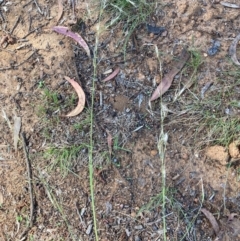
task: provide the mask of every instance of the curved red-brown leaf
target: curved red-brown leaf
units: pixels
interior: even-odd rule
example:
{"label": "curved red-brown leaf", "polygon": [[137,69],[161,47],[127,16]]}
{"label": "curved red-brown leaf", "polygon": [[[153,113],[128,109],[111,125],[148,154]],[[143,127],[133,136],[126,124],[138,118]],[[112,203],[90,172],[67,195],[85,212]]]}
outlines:
{"label": "curved red-brown leaf", "polygon": [[54,30],[56,32],[64,35],[70,37],[79,43],[79,45],[83,47],[89,57],[90,57],[90,50],[87,44],[83,38],[78,34],[71,31],[66,27],[62,26],[55,26],[51,29]]}
{"label": "curved red-brown leaf", "polygon": [[119,73],[120,69],[119,67],[115,69],[114,72],[104,79],[101,81],[105,82],[108,81],[112,79]]}
{"label": "curved red-brown leaf", "polygon": [[190,56],[189,52],[185,49],[183,49],[183,50],[180,57],[175,60],[174,63],[173,67],[169,73],[165,75],[161,82],[153,93],[150,99],[150,101],[156,100],[158,98],[164,94],[170,87],[172,83],[174,77],[184,66],[188,60]]}
{"label": "curved red-brown leaf", "polygon": [[218,234],[220,230],[219,226],[215,218],[212,213],[210,213],[207,209],[203,208],[201,210],[207,218],[211,224],[214,230],[216,235],[218,235]]}
{"label": "curved red-brown leaf", "polygon": [[73,87],[75,90],[78,96],[79,100],[77,105],[76,108],[66,115],[68,117],[72,117],[77,115],[81,113],[84,108],[85,104],[85,100],[86,100],[85,94],[84,92],[78,83],[72,79],[66,76],[65,75],[65,79],[70,82]]}
{"label": "curved red-brown leaf", "polygon": [[158,98],[164,94],[170,87],[172,83],[173,79],[176,74],[171,72],[169,73],[163,78],[161,82],[155,90],[152,95],[150,99],[150,101],[156,100]]}

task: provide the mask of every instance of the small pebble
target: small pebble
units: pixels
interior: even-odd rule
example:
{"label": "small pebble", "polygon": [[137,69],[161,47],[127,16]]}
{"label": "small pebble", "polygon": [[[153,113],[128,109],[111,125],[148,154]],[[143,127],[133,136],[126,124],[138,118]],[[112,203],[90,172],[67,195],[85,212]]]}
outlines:
{"label": "small pebble", "polygon": [[126,227],[125,231],[127,236],[130,237],[131,233]]}
{"label": "small pebble", "polygon": [[154,78],[155,81],[158,85],[161,81],[161,79],[160,75],[156,75]]}
{"label": "small pebble", "polygon": [[157,231],[158,229],[158,227],[154,224],[152,227],[153,231]]}
{"label": "small pebble", "polygon": [[150,33],[150,38],[153,38],[154,37],[154,33]]}
{"label": "small pebble", "polygon": [[158,152],[157,150],[151,150],[150,154],[152,158],[153,157],[156,156]]}
{"label": "small pebble", "polygon": [[134,227],[134,229],[139,230],[143,229],[143,226],[142,225],[138,225]]}
{"label": "small pebble", "polygon": [[92,226],[94,225],[90,224],[89,225],[87,228],[86,233],[87,235],[91,235],[90,234],[92,230]]}
{"label": "small pebble", "polygon": [[181,153],[181,158],[184,160],[188,160],[189,157],[187,153]]}
{"label": "small pebble", "polygon": [[140,236],[135,236],[134,241],[140,241],[142,240],[138,237]]}
{"label": "small pebble", "polygon": [[207,52],[209,54],[207,55],[214,56],[218,52],[221,45],[219,41],[215,40],[212,42],[212,47],[209,48]]}
{"label": "small pebble", "polygon": [[134,212],[132,212],[131,215],[131,217],[135,218],[136,217],[136,213]]}

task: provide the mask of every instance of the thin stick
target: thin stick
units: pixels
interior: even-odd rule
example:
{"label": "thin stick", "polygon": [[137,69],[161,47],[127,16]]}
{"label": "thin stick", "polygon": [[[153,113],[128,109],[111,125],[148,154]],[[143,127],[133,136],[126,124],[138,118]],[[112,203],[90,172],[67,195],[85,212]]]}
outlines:
{"label": "thin stick", "polygon": [[0,12],[0,17],[3,22],[5,22],[5,19],[3,15],[1,9]]}
{"label": "thin stick", "polygon": [[30,205],[30,211],[29,224],[26,228],[21,235],[22,238],[29,230],[32,227],[33,223],[33,217],[34,201],[33,196],[32,179],[32,174],[31,170],[30,161],[27,150],[26,145],[25,137],[24,133],[21,133],[21,136],[22,142],[25,158],[27,168],[28,180],[29,187]]}
{"label": "thin stick", "polygon": [[30,12],[28,16],[29,18],[29,25],[28,32],[32,31],[31,30],[32,23],[32,19],[30,14]]}
{"label": "thin stick", "polygon": [[22,16],[18,16],[14,25],[11,31],[10,30],[10,34],[14,34],[13,33],[15,29],[18,24],[21,17]]}
{"label": "thin stick", "polygon": [[34,2],[40,14],[43,15],[43,13],[40,7],[39,6],[39,5],[37,1],[38,0],[34,0]]}
{"label": "thin stick", "polygon": [[32,30],[27,34],[23,37],[21,38],[24,39],[30,35],[32,33],[41,28],[45,26],[47,24],[44,24]]}
{"label": "thin stick", "polygon": [[23,4],[23,8],[30,4],[33,0],[30,0],[29,2],[24,5]]}
{"label": "thin stick", "polygon": [[16,65],[15,65],[8,67],[0,68],[0,71],[5,70],[7,70],[18,67],[20,66],[31,58],[36,52],[34,51],[29,57],[22,62]]}

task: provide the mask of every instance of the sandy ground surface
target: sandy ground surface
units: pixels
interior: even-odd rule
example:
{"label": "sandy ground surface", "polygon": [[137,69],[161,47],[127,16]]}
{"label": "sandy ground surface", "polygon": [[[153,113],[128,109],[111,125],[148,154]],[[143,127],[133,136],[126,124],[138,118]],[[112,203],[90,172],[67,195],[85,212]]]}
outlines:
{"label": "sandy ground surface", "polygon": [[[99,38],[96,87],[94,102],[94,179],[95,201],[99,236],[101,241],[114,240],[163,240],[162,175],[162,164],[158,148],[159,134],[162,127],[168,136],[164,159],[166,171],[166,228],[168,240],[240,240],[240,233],[238,216],[240,209],[239,138],[239,105],[230,105],[239,102],[239,67],[234,66],[228,55],[229,46],[238,33],[240,22],[239,10],[225,7],[216,1],[169,0],[167,4],[158,4],[148,23],[157,26],[163,26],[167,29],[160,37],[148,33],[145,24],[139,26],[129,39],[124,57],[122,46],[126,37],[123,26],[119,25],[100,32]],[[89,188],[88,153],[89,126],[87,121],[91,100],[91,91],[93,76],[93,68],[92,59],[87,56],[83,49],[72,40],[52,31],[51,27],[57,25],[58,7],[57,1],[38,1],[39,7],[32,1],[5,1],[1,4],[0,95],[0,103],[2,115],[0,119],[1,134],[0,153],[0,240],[94,240],[90,193]],[[190,66],[176,76],[172,86],[162,99],[169,109],[162,126],[161,121],[161,108],[158,101],[154,102],[151,110],[147,103],[161,76],[167,74],[170,70],[173,59],[177,57],[183,48],[196,51],[201,55],[203,61],[194,76],[194,84],[188,89],[173,103],[174,96],[191,77],[194,69]],[[82,35],[93,52],[98,19],[97,5],[77,0],[74,12],[70,2],[65,1],[63,15],[59,25],[67,26]],[[26,146],[29,152],[32,173],[33,191],[35,202],[32,228],[28,229],[30,211],[28,176],[22,140],[20,138],[16,151],[14,147],[13,130],[16,117],[21,117],[21,132],[26,133]],[[234,119],[234,138],[225,145],[218,143],[210,127],[203,122],[203,113],[213,114],[227,122]],[[86,107],[80,115],[69,118],[63,117],[77,104],[77,98],[71,85],[65,80],[64,75],[74,78],[82,87],[86,95]],[[67,173],[64,167],[64,154],[60,151],[73,146],[77,148],[76,154],[66,166],[72,171]],[[221,230],[216,234],[208,218],[201,212],[201,208],[205,208],[215,216]],[[103,82],[106,70],[113,70],[120,67],[120,72],[114,80]],[[215,56],[209,56],[208,50],[216,39],[222,44]],[[115,145],[110,156],[106,137],[108,132],[115,138]],[[210,81],[212,86],[201,99],[201,90]],[[161,70],[155,50],[155,45],[159,49]],[[197,101],[199,109],[190,110]],[[102,26],[106,26],[107,20],[100,20]],[[51,148],[56,151],[52,155],[47,151]]]}

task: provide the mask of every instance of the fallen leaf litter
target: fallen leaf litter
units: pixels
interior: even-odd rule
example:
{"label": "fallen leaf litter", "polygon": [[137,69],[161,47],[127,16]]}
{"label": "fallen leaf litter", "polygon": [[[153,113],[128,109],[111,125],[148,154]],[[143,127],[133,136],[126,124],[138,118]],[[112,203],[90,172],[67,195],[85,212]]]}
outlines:
{"label": "fallen leaf litter", "polygon": [[[91,232],[91,228],[89,232],[89,230],[86,232],[90,234]],[[140,227],[140,225],[139,225],[135,227]],[[42,12],[41,8],[40,11],[41,12]],[[163,94],[165,93],[160,93]],[[67,78],[69,78],[68,76]],[[69,80],[69,82],[70,82],[70,81]],[[77,110],[77,112],[78,112],[78,111]]]}

